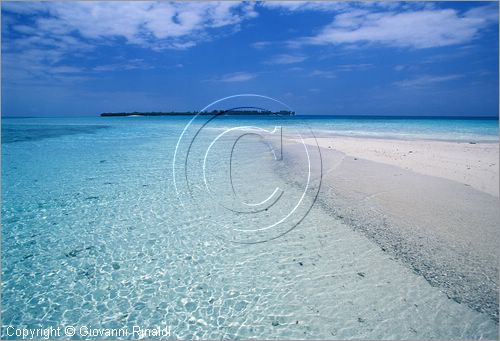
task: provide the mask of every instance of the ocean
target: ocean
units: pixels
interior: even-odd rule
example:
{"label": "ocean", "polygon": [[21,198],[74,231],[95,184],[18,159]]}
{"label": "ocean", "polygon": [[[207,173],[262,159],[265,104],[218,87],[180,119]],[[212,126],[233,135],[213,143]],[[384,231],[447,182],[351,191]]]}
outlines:
{"label": "ocean", "polygon": [[378,246],[315,203],[321,184],[321,156],[317,148],[298,145],[308,155],[309,165],[298,165],[302,172],[291,174],[279,162],[283,156],[275,145],[283,143],[280,135],[321,136],[325,134],[383,138],[422,139],[498,143],[498,120],[304,117],[225,117],[189,124],[191,117],[146,117],[2,118],[2,338],[21,338],[8,334],[6,326],[37,328],[72,326],[78,328],[74,338],[103,339],[102,335],[85,334],[85,330],[168,327],[172,338],[342,339],[349,338],[498,338],[498,324],[486,316],[452,300],[404,265],[381,251]]}

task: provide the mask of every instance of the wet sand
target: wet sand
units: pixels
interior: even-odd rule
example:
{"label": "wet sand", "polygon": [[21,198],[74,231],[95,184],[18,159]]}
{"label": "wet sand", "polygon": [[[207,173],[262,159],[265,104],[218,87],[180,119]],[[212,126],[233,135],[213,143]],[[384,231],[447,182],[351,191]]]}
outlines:
{"label": "wet sand", "polygon": [[[475,310],[488,314],[493,320],[498,321],[498,249],[500,224],[498,190],[498,144],[470,144],[447,142],[360,139],[358,138],[318,138],[323,160],[323,183],[318,202],[331,214],[377,243],[382,250],[399,259],[434,286],[439,287],[450,299],[467,305]],[[293,143],[284,148],[285,161],[292,167],[302,161],[301,146],[295,141],[287,141]]]}

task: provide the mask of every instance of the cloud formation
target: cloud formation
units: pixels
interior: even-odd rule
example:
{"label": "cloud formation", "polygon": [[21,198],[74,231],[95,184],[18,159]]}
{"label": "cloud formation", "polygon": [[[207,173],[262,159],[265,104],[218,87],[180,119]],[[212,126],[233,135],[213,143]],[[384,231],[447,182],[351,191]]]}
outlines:
{"label": "cloud formation", "polygon": [[309,76],[314,77],[328,78],[329,79],[336,78],[337,76],[335,72],[331,70],[313,70],[309,75]]}
{"label": "cloud formation", "polygon": [[[3,2],[2,62],[9,71],[9,80],[32,82],[44,79],[61,80],[83,80],[100,72],[151,68],[146,62],[135,57],[127,62],[119,60],[100,61],[101,65],[79,63],[75,68],[75,60],[90,56],[100,46],[134,46],[157,51],[166,49],[183,50],[189,49],[203,42],[209,42],[240,30],[242,23],[257,17],[259,11],[279,11],[285,13],[316,11],[332,21],[322,28],[304,26],[304,30],[288,41],[289,46],[303,49],[286,52],[286,41],[275,42],[264,40],[251,44],[256,49],[273,49],[271,57],[262,63],[280,65],[307,63],[315,59],[308,47],[329,45],[357,46],[378,45],[401,48],[420,49],[469,43],[498,21],[497,5],[479,5],[466,11],[440,7],[426,3],[374,2],[367,3],[287,1],[278,1],[258,3],[225,1],[221,2],[121,2]],[[329,70],[309,70],[311,76],[334,78],[339,72],[370,69],[372,64],[345,64]],[[217,81],[226,82],[242,82],[255,78],[255,73],[237,72],[224,75]],[[310,31],[318,33],[307,36]]]}
{"label": "cloud formation", "polygon": [[274,10],[280,10],[284,12],[307,11],[336,11],[345,9],[349,5],[346,3],[335,1],[266,1],[259,4],[263,7]]}
{"label": "cloud formation", "polygon": [[[70,65],[64,65],[64,59],[69,56],[80,56],[93,50],[98,46],[124,43],[154,50],[171,49],[180,50],[190,48],[201,42],[210,40],[226,28],[233,32],[239,29],[239,24],[245,20],[257,16],[254,3],[234,2],[117,2],[2,2],[2,11],[5,15],[2,40],[3,63],[8,66],[13,79],[32,82],[38,79],[56,79],[61,70],[70,70]],[[131,63],[124,65],[110,65],[96,66],[93,71],[127,70],[142,67]],[[30,18],[21,23],[13,18],[13,14]]]}
{"label": "cloud formation", "polygon": [[91,70],[94,71],[100,72],[105,71],[128,70],[142,69],[141,70],[149,69],[153,67],[149,65],[142,59],[137,58],[117,63],[100,65],[96,66]]}
{"label": "cloud formation", "polygon": [[463,13],[457,11],[453,9],[425,9],[398,11],[376,11],[360,8],[337,14],[332,22],[321,30],[317,35],[300,38],[290,42],[291,45],[298,46],[306,45],[375,44],[415,49],[437,47],[466,43],[476,38],[481,30],[498,21],[498,16],[495,7],[488,5],[474,8]]}
{"label": "cloud formation", "polygon": [[412,79],[408,79],[396,82],[394,84],[399,87],[406,88],[420,88],[430,86],[436,83],[446,82],[458,79],[463,77],[463,75],[457,74],[452,74],[450,75],[438,75],[440,76],[432,75],[422,75]]}
{"label": "cloud formation", "polygon": [[236,72],[234,73],[226,74],[221,77],[216,81],[223,82],[243,82],[251,80],[257,77],[256,76],[256,75],[251,73],[245,72]]}
{"label": "cloud formation", "polygon": [[302,62],[306,60],[307,58],[308,57],[302,55],[282,54],[278,54],[280,55],[276,55],[269,60],[268,59],[267,64],[293,64]]}
{"label": "cloud formation", "polygon": [[[172,48],[181,49],[195,45],[198,40],[207,38],[207,30],[227,26],[237,25],[244,20],[257,16],[252,3],[248,3],[224,1],[223,2],[76,2],[68,3],[64,2],[18,3],[13,2],[3,3],[2,9],[8,12],[27,14],[44,14],[36,18],[32,33],[40,36],[45,34],[58,35],[67,35],[73,32],[78,32],[82,37],[90,39],[125,39],[128,43],[157,48]],[[27,32],[31,28],[27,26],[19,26],[12,28],[20,32]]]}

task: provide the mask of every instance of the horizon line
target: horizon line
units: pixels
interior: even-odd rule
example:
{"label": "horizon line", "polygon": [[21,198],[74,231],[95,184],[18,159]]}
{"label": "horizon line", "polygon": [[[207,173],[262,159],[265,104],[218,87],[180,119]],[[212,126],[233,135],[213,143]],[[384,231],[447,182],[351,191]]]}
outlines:
{"label": "horizon line", "polygon": [[[305,114],[295,113],[295,116],[333,117],[340,118],[397,118],[420,119],[492,119],[499,120],[499,116],[489,116],[455,115],[402,115],[390,114],[386,115],[374,114]],[[79,114],[77,115],[41,115],[37,116],[17,115],[0,115],[0,119],[21,118],[67,118],[90,117],[101,117],[100,114],[95,115],[83,114]],[[170,116],[141,116],[144,117],[175,117],[175,114]],[[246,116],[259,116],[257,115],[240,115],[231,117]],[[194,113],[198,111],[190,111]],[[114,117],[106,117],[110,119]],[[179,115],[180,118],[182,115]]]}

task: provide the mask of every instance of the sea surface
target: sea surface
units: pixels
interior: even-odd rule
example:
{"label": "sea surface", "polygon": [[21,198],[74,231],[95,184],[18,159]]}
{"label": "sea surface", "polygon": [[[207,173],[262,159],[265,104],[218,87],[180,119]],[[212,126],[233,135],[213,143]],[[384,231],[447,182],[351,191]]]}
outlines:
{"label": "sea surface", "polygon": [[406,119],[364,119],[296,116],[292,117],[219,117],[190,123],[191,117],[51,118],[2,118],[2,339],[19,338],[8,334],[6,327],[39,328],[74,326],[78,332],[71,338],[105,339],[102,334],[86,335],[84,331],[125,328],[169,328],[171,338],[341,339],[346,338],[498,338],[498,324],[489,317],[452,300],[403,264],[382,251],[377,245],[314,203],[321,194],[321,156],[317,148],[302,146],[310,162],[297,168],[303,172],[291,174],[281,164],[281,133],[304,137],[326,134],[396,138],[448,140],[466,142],[498,142],[498,120]]}

